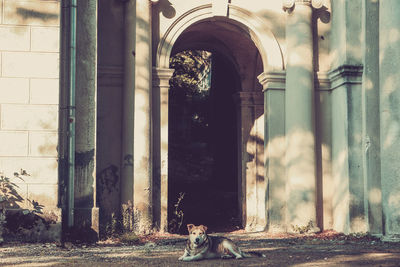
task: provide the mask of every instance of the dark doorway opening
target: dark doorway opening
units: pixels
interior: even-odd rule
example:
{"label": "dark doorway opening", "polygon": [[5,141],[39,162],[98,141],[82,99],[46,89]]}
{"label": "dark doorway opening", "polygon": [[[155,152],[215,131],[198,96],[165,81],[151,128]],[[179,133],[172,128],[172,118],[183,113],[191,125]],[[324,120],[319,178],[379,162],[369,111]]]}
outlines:
{"label": "dark doorway opening", "polygon": [[168,204],[169,232],[186,233],[186,224],[190,223],[207,225],[211,231],[230,231],[238,229],[241,224],[238,208],[238,129],[237,114],[233,95],[241,90],[239,76],[233,64],[224,56],[216,52],[210,52],[194,50],[188,50],[176,54],[171,60],[171,67],[175,69],[175,73],[170,83],[169,106],[169,142],[168,197]]}

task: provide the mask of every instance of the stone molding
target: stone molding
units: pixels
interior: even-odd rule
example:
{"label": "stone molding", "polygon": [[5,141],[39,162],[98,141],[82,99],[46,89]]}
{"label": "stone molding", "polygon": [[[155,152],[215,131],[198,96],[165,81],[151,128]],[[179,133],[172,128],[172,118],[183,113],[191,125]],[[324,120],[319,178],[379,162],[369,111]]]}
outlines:
{"label": "stone molding", "polygon": [[331,84],[330,89],[333,90],[344,85],[358,84],[362,84],[363,66],[361,65],[342,65],[334,69],[328,73],[328,76]]}
{"label": "stone molding", "polygon": [[[315,91],[328,91],[333,90],[345,84],[361,84],[362,80],[363,68],[361,65],[343,65],[329,72],[315,72]],[[263,92],[271,90],[285,90],[286,75],[286,71],[275,71],[273,72],[266,72],[262,73],[257,77],[260,83],[263,87]]]}
{"label": "stone molding", "polygon": [[319,91],[327,91],[331,90],[331,81],[327,72],[317,72],[315,77],[316,77],[315,89]]}
{"label": "stone molding", "polygon": [[159,68],[153,67],[152,74],[152,84],[154,88],[155,86],[162,87],[168,87],[170,86],[169,83],[170,78],[173,76],[174,70],[175,69],[165,68]]}
{"label": "stone molding", "polygon": [[98,86],[122,86],[123,84],[123,78],[124,74],[123,67],[119,66],[98,65],[98,78],[97,76],[98,82]]}
{"label": "stone molding", "polygon": [[[265,20],[255,14],[233,4],[228,4],[228,8],[229,10],[227,18],[241,26],[245,32],[249,34],[259,51],[263,62],[264,71],[267,69],[280,70],[284,68],[283,56],[281,48],[275,36],[265,25]],[[189,10],[174,20],[174,21],[164,33],[159,42],[155,59],[156,67],[168,68],[172,48],[181,33],[185,31],[187,28],[196,23],[208,19],[215,19],[212,9],[212,4],[208,3]]]}
{"label": "stone molding", "polygon": [[[319,85],[317,86],[318,90],[333,90],[345,84],[361,84],[362,80],[363,69],[363,65],[342,65],[337,68],[329,72],[317,72],[316,75]],[[98,65],[98,86],[122,86],[123,82],[123,67],[119,66],[106,66]],[[260,83],[263,87],[263,92],[270,90],[285,90],[286,71],[273,71],[271,72],[266,72],[262,73],[257,77]],[[167,68],[161,68],[153,67],[153,86],[169,86],[169,81],[173,74],[174,70]],[[239,92],[245,94],[253,94],[259,92]]]}
{"label": "stone molding", "polygon": [[269,90],[285,90],[286,75],[286,71],[275,71],[271,72],[265,72],[260,74],[257,78],[259,82],[263,87],[263,92],[265,92]]}

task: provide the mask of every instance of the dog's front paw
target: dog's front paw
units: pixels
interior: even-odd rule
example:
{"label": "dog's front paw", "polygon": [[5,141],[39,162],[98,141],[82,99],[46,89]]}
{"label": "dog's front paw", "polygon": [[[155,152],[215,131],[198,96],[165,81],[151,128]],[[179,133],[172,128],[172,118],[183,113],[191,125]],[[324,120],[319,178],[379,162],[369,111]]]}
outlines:
{"label": "dog's front paw", "polygon": [[177,259],[181,261],[182,261],[184,257],[185,256],[182,256]]}

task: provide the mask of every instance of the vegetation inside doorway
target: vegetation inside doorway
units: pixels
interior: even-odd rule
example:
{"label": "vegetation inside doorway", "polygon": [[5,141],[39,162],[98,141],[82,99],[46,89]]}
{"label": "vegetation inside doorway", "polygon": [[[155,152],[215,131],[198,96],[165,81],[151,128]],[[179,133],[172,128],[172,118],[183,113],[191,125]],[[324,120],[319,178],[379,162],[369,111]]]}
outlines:
{"label": "vegetation inside doorway", "polygon": [[169,232],[185,233],[186,229],[185,225],[189,223],[200,224],[206,224],[212,231],[227,231],[237,229],[239,224],[237,206],[237,175],[236,118],[232,97],[227,97],[224,101],[218,92],[224,88],[214,88],[218,77],[215,77],[216,55],[207,51],[195,50],[188,50],[176,54],[171,60],[170,66],[176,70],[170,81],[169,106],[169,198]]}

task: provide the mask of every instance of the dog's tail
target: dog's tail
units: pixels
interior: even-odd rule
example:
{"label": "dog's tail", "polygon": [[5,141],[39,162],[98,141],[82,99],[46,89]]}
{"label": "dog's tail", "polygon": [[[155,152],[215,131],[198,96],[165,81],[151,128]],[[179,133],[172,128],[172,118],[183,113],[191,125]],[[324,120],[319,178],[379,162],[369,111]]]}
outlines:
{"label": "dog's tail", "polygon": [[248,258],[253,257],[261,257],[265,258],[266,256],[265,254],[258,252],[252,251],[244,252],[242,251],[243,258],[244,257]]}

